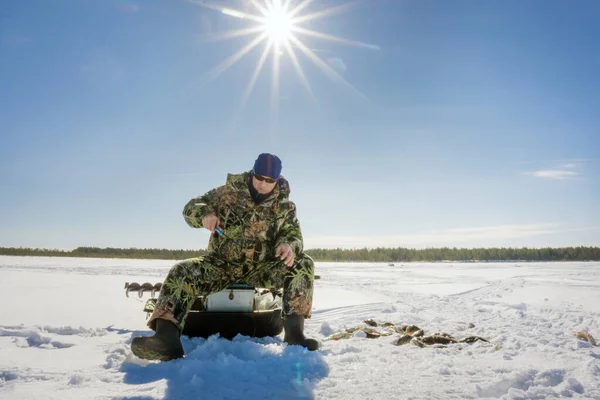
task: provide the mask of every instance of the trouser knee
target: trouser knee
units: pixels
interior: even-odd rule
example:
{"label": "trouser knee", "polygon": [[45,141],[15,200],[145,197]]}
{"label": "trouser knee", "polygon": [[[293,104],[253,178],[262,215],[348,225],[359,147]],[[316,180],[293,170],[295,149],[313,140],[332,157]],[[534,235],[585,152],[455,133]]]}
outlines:
{"label": "trouser knee", "polygon": [[183,321],[189,309],[198,295],[198,289],[195,281],[198,277],[195,268],[198,264],[202,262],[202,258],[192,258],[176,263],[170,270],[163,284],[153,312],[148,322],[148,326],[153,330],[156,325],[156,319],[164,319],[172,322],[181,329],[183,326]]}
{"label": "trouser knee", "polygon": [[189,275],[194,265],[198,264],[202,261],[202,257],[197,258],[192,258],[181,261],[173,265],[169,271],[166,280],[170,278],[174,278],[183,277]]}

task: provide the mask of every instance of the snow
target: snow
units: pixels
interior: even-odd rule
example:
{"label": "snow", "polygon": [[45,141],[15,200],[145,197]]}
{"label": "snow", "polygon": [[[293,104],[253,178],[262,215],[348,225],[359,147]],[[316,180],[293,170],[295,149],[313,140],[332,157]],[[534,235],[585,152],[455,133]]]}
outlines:
{"label": "snow", "polygon": [[[362,399],[366,398],[417,399],[487,398],[516,399],[575,398],[600,399],[600,348],[573,335],[581,330],[600,339],[600,263],[394,263],[318,263],[313,315],[306,323],[306,333],[324,342],[323,349],[315,353],[282,343],[282,337],[257,339],[239,336],[231,341],[214,336],[208,339],[183,337],[186,358],[166,363],[143,361],[130,354],[131,337],[150,334],[142,310],[146,298],[125,297],[124,282],[161,282],[174,261],[24,257],[1,257],[0,267],[0,399],[118,399],[139,400],[162,399]],[[420,347],[410,344],[394,346],[399,334],[369,340],[362,330],[346,339],[324,341],[331,334],[362,325],[368,319],[399,324],[415,324],[429,333],[445,332],[459,338],[476,335],[491,341]]]}

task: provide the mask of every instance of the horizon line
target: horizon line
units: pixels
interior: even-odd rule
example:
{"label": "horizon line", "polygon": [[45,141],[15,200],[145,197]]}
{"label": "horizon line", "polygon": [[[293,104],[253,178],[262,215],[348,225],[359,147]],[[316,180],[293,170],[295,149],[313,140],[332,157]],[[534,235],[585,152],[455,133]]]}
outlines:
{"label": "horizon line", "polygon": [[[579,244],[577,245],[549,246],[490,246],[468,247],[451,246],[447,245],[441,246],[414,247],[392,246],[383,246],[343,247],[312,247],[303,249],[304,252],[312,250],[327,250],[331,251],[338,250],[346,251],[388,249],[390,250],[399,249],[412,250],[419,251],[437,249],[451,249],[464,250],[487,249],[529,249],[533,250],[544,249],[588,248],[596,248],[600,249],[600,244],[591,245],[587,244]],[[174,251],[207,251],[207,248],[182,248],[138,247],[90,246],[85,245],[72,248],[53,248],[41,247],[19,246],[0,246],[0,250],[9,249],[15,249],[47,251],[69,252],[73,252],[81,248],[107,250],[105,249],[126,250],[151,250]]]}

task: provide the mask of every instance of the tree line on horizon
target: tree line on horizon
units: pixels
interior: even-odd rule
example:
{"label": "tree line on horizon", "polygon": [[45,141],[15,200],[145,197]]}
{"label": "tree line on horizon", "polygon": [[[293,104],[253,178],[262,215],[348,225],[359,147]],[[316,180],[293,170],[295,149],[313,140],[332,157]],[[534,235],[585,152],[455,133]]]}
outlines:
{"label": "tree line on horizon", "polygon": [[[421,262],[454,261],[468,262],[479,261],[600,261],[600,247],[591,247],[579,246],[573,247],[553,248],[549,247],[541,248],[463,248],[450,247],[418,249],[399,248],[325,249],[308,249],[304,252],[316,261],[323,262]],[[208,252],[204,249],[193,250],[175,249],[137,248],[119,248],[79,247],[73,250],[59,250],[16,247],[0,247],[0,255],[24,256],[71,257],[146,259],[157,259],[180,260],[201,256]]]}

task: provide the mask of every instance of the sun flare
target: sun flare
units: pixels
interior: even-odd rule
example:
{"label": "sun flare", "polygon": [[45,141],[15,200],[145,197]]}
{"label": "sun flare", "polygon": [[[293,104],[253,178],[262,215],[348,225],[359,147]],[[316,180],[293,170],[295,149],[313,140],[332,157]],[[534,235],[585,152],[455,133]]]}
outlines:
{"label": "sun flare", "polygon": [[292,17],[287,9],[283,6],[279,4],[274,4],[271,9],[265,11],[264,18],[262,22],[264,31],[267,34],[269,39],[275,44],[279,45],[288,43],[294,27],[294,23]]}
{"label": "sun flare", "polygon": [[[241,9],[230,7],[225,8],[221,5],[211,4],[209,0],[186,0],[203,8],[208,8],[234,18],[247,21],[247,27],[212,35],[206,40],[220,40],[245,37],[252,38],[249,42],[205,74],[202,80],[205,83],[216,78],[235,64],[259,45],[264,42],[262,53],[251,75],[248,83],[243,93],[239,112],[244,108],[252,93],[259,76],[269,57],[272,57],[271,115],[276,119],[280,97],[280,69],[282,65],[281,59],[285,56],[301,82],[315,105],[317,101],[307,77],[301,65],[300,56],[304,57],[320,69],[336,83],[341,84],[364,100],[368,100],[363,94],[346,81],[342,75],[346,68],[343,62],[331,49],[313,49],[304,41],[308,38],[312,38],[378,51],[380,47],[308,29],[306,25],[316,20],[334,15],[347,10],[362,0],[356,0],[340,5],[307,13],[306,11],[315,0],[242,0],[248,7]],[[340,63],[344,68],[340,70]]]}

